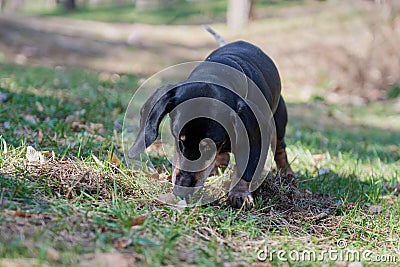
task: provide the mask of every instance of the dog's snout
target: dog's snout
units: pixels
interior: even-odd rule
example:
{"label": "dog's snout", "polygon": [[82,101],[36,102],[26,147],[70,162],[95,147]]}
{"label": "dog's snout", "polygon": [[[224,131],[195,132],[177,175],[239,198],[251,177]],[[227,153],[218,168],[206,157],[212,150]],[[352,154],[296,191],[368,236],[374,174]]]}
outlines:
{"label": "dog's snout", "polygon": [[193,196],[196,191],[196,188],[192,187],[184,187],[175,185],[173,190],[173,194],[178,197],[182,199],[188,200],[191,196]]}
{"label": "dog's snout", "polygon": [[177,196],[183,199],[187,199],[191,196],[195,194],[198,188],[196,186],[198,182],[196,178],[196,173],[183,171],[181,170],[175,170],[176,177],[175,178],[173,193]]}
{"label": "dog's snout", "polygon": [[197,182],[195,173],[183,171],[176,168],[175,168],[174,172],[175,178],[174,184],[178,186],[185,187],[195,187]]}

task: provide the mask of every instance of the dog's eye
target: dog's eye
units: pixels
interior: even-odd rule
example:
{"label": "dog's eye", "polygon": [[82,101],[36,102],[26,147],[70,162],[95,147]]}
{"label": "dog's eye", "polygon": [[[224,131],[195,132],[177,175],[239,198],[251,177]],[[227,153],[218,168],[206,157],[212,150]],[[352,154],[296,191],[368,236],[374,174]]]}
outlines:
{"label": "dog's eye", "polygon": [[184,135],[180,135],[179,140],[181,141],[185,141],[186,140],[186,136]]}

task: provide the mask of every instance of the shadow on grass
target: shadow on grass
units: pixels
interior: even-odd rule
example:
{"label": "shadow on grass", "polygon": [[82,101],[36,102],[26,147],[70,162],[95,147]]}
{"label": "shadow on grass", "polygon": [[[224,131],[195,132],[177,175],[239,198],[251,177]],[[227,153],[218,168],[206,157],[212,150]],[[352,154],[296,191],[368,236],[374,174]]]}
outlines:
{"label": "shadow on grass", "polygon": [[[108,71],[139,69],[139,72],[147,72],[141,65],[147,66],[151,60],[157,59],[161,65],[166,61],[179,62],[185,62],[193,59],[193,46],[183,44],[179,38],[173,41],[159,40],[142,40],[141,31],[146,30],[146,26],[131,27],[127,25],[117,26],[108,25],[107,27],[98,22],[93,25],[89,22],[71,21],[72,25],[65,26],[62,21],[52,25],[51,21],[42,20],[38,21],[29,17],[21,17],[17,18],[6,16],[0,20],[0,49],[4,47],[4,54],[11,58],[18,58],[24,62],[54,65],[89,68]],[[90,27],[105,27],[105,31],[90,30]],[[197,50],[204,49],[204,44],[196,46]],[[126,40],[134,38],[133,44],[128,44]],[[145,64],[137,63],[139,57]],[[210,42],[215,48],[215,44],[210,37]]]}
{"label": "shadow on grass", "polygon": [[[378,159],[382,162],[387,163],[393,163],[400,160],[400,148],[398,144],[400,133],[399,129],[387,127],[378,127],[369,125],[368,119],[362,122],[357,122],[351,120],[359,114],[368,117],[363,113],[366,108],[370,114],[374,114],[374,109],[369,110],[368,106],[362,107],[352,107],[352,114],[343,112],[341,107],[310,102],[306,104],[302,103],[289,103],[289,120],[287,137],[288,143],[298,144],[316,154],[329,152],[332,155],[336,156],[340,154],[349,153],[351,158],[364,161],[373,161]],[[381,120],[384,121],[386,117],[397,113],[388,111],[387,114],[381,114]],[[388,103],[382,102],[381,105],[385,105]],[[339,111],[340,116],[336,115]]]}
{"label": "shadow on grass", "polygon": [[133,4],[127,5],[107,5],[95,7],[81,7],[73,12],[68,12],[61,8],[50,11],[40,12],[39,15],[46,16],[63,16],[71,18],[87,20],[92,20],[108,22],[144,23],[149,24],[176,24],[184,22],[186,24],[198,24],[215,22],[217,20],[224,21],[227,7],[227,4],[225,0],[214,0],[212,1],[199,1],[194,2],[182,1],[178,3],[171,3],[150,8],[138,9]]}

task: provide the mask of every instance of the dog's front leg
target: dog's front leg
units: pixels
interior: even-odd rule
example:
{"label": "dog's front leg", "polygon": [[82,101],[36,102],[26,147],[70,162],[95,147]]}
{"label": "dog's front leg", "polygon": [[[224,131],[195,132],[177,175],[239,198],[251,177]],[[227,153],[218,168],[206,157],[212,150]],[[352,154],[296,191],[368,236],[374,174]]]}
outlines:
{"label": "dog's front leg", "polygon": [[250,182],[248,182],[241,178],[238,182],[236,167],[233,172],[233,176],[231,180],[231,185],[228,197],[229,197],[228,202],[233,208],[241,208],[242,206],[247,209],[251,209],[252,208],[254,204],[254,200],[250,191]]}
{"label": "dog's front leg", "polygon": [[248,182],[242,179],[240,179],[237,183],[231,190],[229,193],[229,201],[230,205],[234,208],[241,208],[243,205],[246,209],[250,209],[252,208],[254,204],[254,200],[250,191],[249,190],[250,182]]}

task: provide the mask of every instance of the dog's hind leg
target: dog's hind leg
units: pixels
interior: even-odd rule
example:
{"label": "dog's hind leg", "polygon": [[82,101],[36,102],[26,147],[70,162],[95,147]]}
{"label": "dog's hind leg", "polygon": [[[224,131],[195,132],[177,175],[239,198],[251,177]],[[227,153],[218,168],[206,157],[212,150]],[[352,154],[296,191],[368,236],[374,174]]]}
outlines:
{"label": "dog's hind leg", "polygon": [[284,140],[288,118],[286,105],[281,95],[278,105],[277,109],[274,115],[274,119],[276,128],[277,139],[274,159],[276,163],[278,169],[285,173],[287,175],[294,175],[294,173],[290,166],[287,158],[286,149],[286,145]]}

